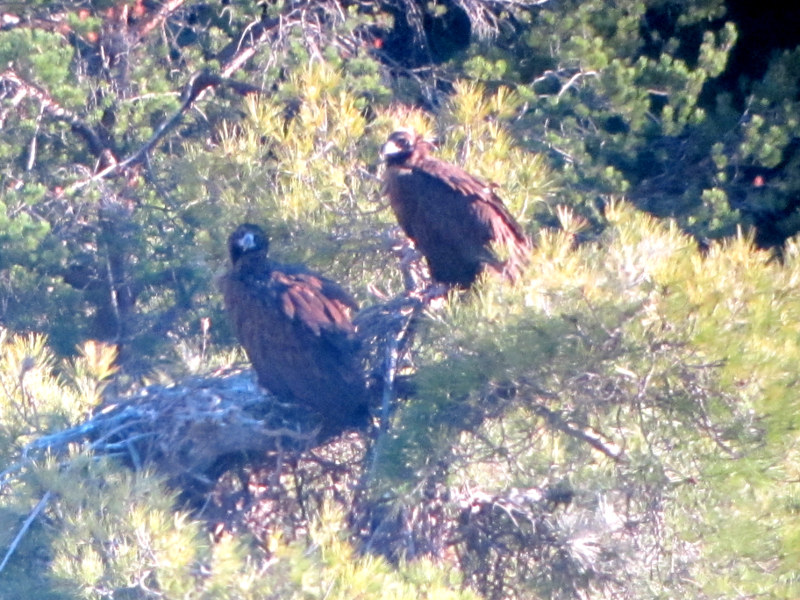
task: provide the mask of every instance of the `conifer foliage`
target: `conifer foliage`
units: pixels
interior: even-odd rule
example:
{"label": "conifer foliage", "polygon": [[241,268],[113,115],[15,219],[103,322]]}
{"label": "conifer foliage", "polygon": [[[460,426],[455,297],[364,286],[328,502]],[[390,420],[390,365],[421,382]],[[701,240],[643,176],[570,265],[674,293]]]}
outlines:
{"label": "conifer foliage", "polygon": [[[797,467],[800,249],[798,245],[798,49],[786,35],[775,35],[775,51],[758,64],[741,58],[757,29],[739,3],[720,0],[511,2],[476,0],[296,0],[256,3],[246,0],[41,0],[0,6],[0,598],[98,598],[791,598],[800,595]],[[363,368],[376,394],[370,424],[321,442],[298,412],[257,387],[224,313],[216,279],[229,267],[225,239],[243,221],[265,228],[275,261],[305,264],[345,285],[363,308],[354,321],[364,341]],[[399,126],[437,137],[437,155],[492,183],[533,243],[524,271],[513,283],[484,275],[471,290],[432,300],[424,265],[397,224],[381,189],[380,146]]]}

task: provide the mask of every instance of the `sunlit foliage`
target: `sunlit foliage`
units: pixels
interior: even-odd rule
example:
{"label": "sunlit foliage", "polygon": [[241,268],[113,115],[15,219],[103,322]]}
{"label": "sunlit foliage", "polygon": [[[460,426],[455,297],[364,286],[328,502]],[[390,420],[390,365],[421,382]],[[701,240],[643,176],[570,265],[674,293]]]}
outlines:
{"label": "sunlit foliage", "polygon": [[[800,361],[800,244],[791,236],[798,231],[798,49],[776,52],[758,81],[725,82],[739,32],[722,0],[662,1],[460,2],[154,2],[105,0],[91,3],[40,1],[4,5],[0,36],[0,597],[49,598],[796,598],[800,593],[797,365]],[[72,440],[68,451],[55,452],[36,441],[82,423],[131,387],[155,381],[170,382],[243,359],[223,315],[215,278],[228,265],[224,239],[241,221],[259,222],[269,233],[275,260],[305,263],[342,283],[366,308],[396,297],[404,290],[395,250],[404,242],[381,194],[379,148],[391,131],[405,125],[437,139],[437,154],[498,185],[498,192],[536,243],[526,275],[513,286],[487,277],[470,294],[456,291],[421,315],[405,372],[417,391],[396,405],[386,433],[361,435],[352,453],[334,445],[302,467],[287,459],[284,469],[230,484],[242,498],[273,485],[286,495],[243,516],[236,501],[221,524],[184,500],[155,464],[137,465],[96,453],[90,435]],[[469,43],[443,48],[421,34],[462,12],[472,21]],[[213,75],[215,84],[198,92],[193,83]],[[406,31],[408,56],[396,43]],[[759,249],[785,241],[778,253]]]}

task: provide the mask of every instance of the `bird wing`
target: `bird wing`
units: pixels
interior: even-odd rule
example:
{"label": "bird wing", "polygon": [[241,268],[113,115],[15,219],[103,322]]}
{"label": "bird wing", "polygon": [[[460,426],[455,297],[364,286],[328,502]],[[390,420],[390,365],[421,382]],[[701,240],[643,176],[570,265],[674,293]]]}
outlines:
{"label": "bird wing", "polygon": [[524,232],[500,199],[486,183],[455,166],[429,157],[420,165],[411,168],[407,175],[406,190],[408,195],[417,199],[406,220],[411,225],[407,229],[408,235],[423,244],[429,243],[450,248],[468,258],[492,262],[495,257],[488,247],[492,240],[505,242],[505,229],[511,229],[513,238],[525,239]]}
{"label": "bird wing", "polygon": [[522,228],[501,199],[494,190],[494,186],[454,165],[433,157],[427,157],[413,168],[437,180],[460,195],[468,206],[467,210],[478,220],[489,228],[491,239],[498,241],[506,241],[507,231],[511,234],[511,238],[520,243],[526,242],[527,238]]}
{"label": "bird wing", "polygon": [[351,313],[358,308],[356,302],[336,283],[313,272],[299,269],[295,267],[272,271],[271,282],[272,293],[279,301],[284,312],[288,317],[297,321],[318,335],[324,332],[337,332],[349,334],[354,331],[351,319]]}
{"label": "bird wing", "polygon": [[[459,167],[433,157],[425,156],[402,165],[388,166],[386,174],[386,191],[399,223],[418,248],[426,257],[433,276],[438,280],[469,285],[484,266],[513,276],[527,260],[530,243],[522,228],[489,184],[467,173]],[[502,259],[497,256],[493,246],[503,246]]]}
{"label": "bird wing", "polygon": [[365,414],[367,398],[365,385],[357,357],[358,344],[349,313],[357,307],[351,297],[337,284],[302,267],[284,266],[268,262],[260,264],[243,265],[224,276],[220,282],[227,309],[239,339],[245,349],[262,385],[277,395],[298,400],[324,417],[331,427],[337,424],[352,425]]}

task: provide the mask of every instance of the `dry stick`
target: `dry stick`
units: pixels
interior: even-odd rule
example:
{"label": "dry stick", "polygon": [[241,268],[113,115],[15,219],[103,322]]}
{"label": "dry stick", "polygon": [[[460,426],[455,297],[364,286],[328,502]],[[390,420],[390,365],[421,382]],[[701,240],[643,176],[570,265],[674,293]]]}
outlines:
{"label": "dry stick", "polygon": [[[143,161],[148,154],[168,132],[180,122],[183,116],[208,89],[226,85],[241,95],[260,92],[259,88],[250,84],[229,79],[248,59],[252,57],[271,31],[280,22],[276,20],[262,20],[243,34],[236,51],[224,65],[218,75],[204,70],[195,75],[184,88],[182,95],[185,99],[177,111],[168,119],[160,124],[149,140],[134,153],[122,161],[113,163],[88,179],[76,183],[69,187],[68,191],[74,191],[126,167]],[[246,36],[250,36],[246,45],[243,41]],[[256,29],[257,34],[252,34],[252,29]]]}
{"label": "dry stick", "polygon": [[588,427],[581,428],[567,420],[558,412],[547,408],[541,405],[533,406],[534,411],[548,422],[552,426],[566,434],[583,441],[610,458],[618,462],[627,462],[627,458],[624,455],[624,451],[611,441],[601,434],[592,430]]}
{"label": "dry stick", "polygon": [[159,8],[151,18],[146,20],[136,27],[136,34],[139,40],[143,39],[154,29],[160,25],[186,1],[184,0],[168,0]]}
{"label": "dry stick", "polygon": [[105,147],[98,134],[75,113],[56,102],[48,92],[36,85],[25,80],[11,67],[0,73],[0,82],[8,82],[17,87],[16,98],[21,94],[34,98],[39,102],[41,112],[54,119],[67,122],[75,132],[85,139],[89,146],[91,152],[97,157]]}
{"label": "dry stick", "polygon": [[[411,333],[410,329],[412,324],[423,307],[422,301],[417,301],[412,306],[411,312],[388,342],[385,349],[385,357],[384,382],[382,398],[380,430],[382,434],[387,432],[389,427],[389,413],[394,394],[394,386],[399,355],[402,345]],[[402,312],[402,306],[399,312]]]}
{"label": "dry stick", "polygon": [[0,566],[0,572],[2,572],[8,562],[25,534],[30,526],[39,514],[44,508],[52,495],[52,491],[47,491],[28,516],[14,539],[8,549]]}

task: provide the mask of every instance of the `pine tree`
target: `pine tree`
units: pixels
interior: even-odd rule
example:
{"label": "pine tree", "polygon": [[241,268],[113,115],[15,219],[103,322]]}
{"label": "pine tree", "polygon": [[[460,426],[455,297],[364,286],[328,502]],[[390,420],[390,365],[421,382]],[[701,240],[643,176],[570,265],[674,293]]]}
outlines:
{"label": "pine tree", "polygon": [[[145,2],[137,0],[94,3],[32,2],[6,9],[0,34],[0,241],[0,321],[0,596],[62,598],[152,597],[269,598],[794,597],[798,595],[796,501],[797,244],[786,240],[780,261],[756,246],[784,240],[796,227],[796,49],[774,54],[762,77],[732,91],[729,59],[739,46],[739,23],[723,2],[567,2],[554,3],[424,2]],[[238,417],[263,420],[264,394],[235,388],[250,404],[232,404],[210,377],[184,378],[241,361],[213,280],[227,262],[223,239],[243,220],[265,225],[277,260],[305,263],[344,283],[367,310],[388,311],[402,303],[406,287],[396,254],[408,248],[380,194],[379,145],[400,125],[439,136],[438,153],[491,181],[536,243],[528,273],[514,286],[486,277],[471,293],[452,292],[442,304],[414,314],[413,337],[398,367],[415,392],[388,404],[390,420],[317,448],[278,448],[226,458],[188,483],[162,453],[136,453],[162,431],[142,417],[146,432],[110,418],[146,409],[190,440]],[[159,412],[159,401],[182,393],[184,413]],[[238,385],[248,375],[214,375]],[[86,432],[100,422],[119,426]]]}

